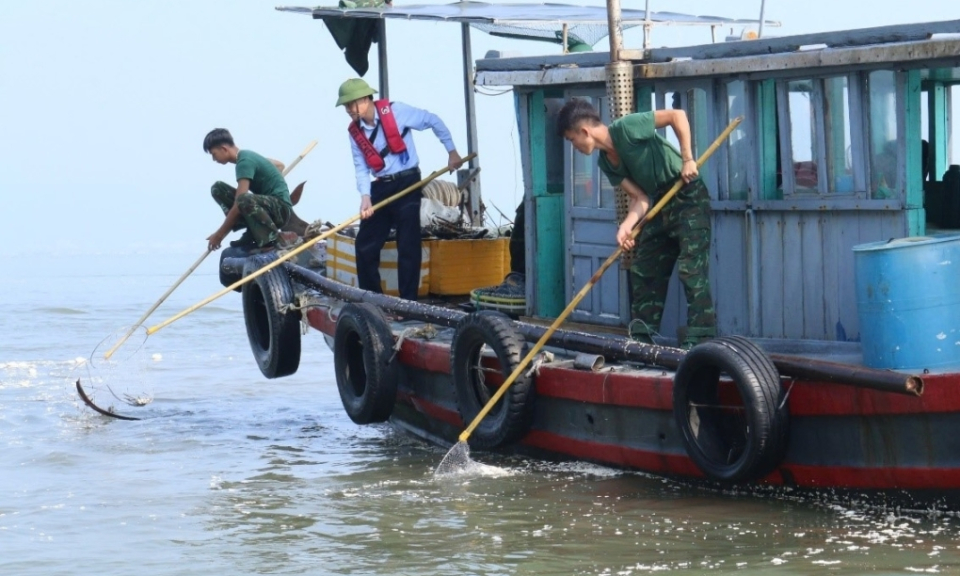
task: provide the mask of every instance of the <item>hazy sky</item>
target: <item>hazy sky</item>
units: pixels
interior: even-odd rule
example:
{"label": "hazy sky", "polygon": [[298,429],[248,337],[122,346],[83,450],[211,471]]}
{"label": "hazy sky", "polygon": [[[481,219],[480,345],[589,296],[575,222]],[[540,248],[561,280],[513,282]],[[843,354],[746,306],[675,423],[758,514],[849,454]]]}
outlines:
{"label": "hazy sky", "polygon": [[[61,253],[109,253],[164,250],[199,255],[223,217],[208,195],[211,182],[220,179],[234,182],[233,167],[216,165],[202,150],[202,138],[212,127],[230,128],[240,146],[289,163],[313,138],[321,143],[288,177],[291,185],[307,179],[307,189],[297,211],[307,222],[320,218],[337,223],[355,214],[359,206],[346,133],[347,115],[335,105],[339,83],[353,75],[322,23],[302,15],[274,11],[277,0],[84,0],[3,0],[0,23],[0,157],[3,167],[0,254]],[[436,112],[449,124],[460,153],[466,153],[462,95],[459,26],[453,24],[389,21],[391,98]],[[766,15],[784,26],[765,31],[777,35],[957,18],[945,2],[929,0],[901,1],[769,0]],[[511,215],[522,194],[512,95],[477,96],[484,198]],[[760,1],[652,0],[652,10],[751,18],[759,16]],[[474,57],[494,48],[518,51],[527,55],[558,52],[551,44],[501,40],[473,30]],[[676,27],[655,30],[654,46],[709,42],[709,28]],[[424,175],[445,164],[445,153],[431,132],[416,136]],[[635,30],[626,34],[627,47],[640,47],[640,32]],[[366,79],[376,85],[375,57]],[[623,1],[624,6],[643,9],[643,0]],[[604,5],[597,0],[570,3]],[[595,48],[606,49],[606,39]]]}

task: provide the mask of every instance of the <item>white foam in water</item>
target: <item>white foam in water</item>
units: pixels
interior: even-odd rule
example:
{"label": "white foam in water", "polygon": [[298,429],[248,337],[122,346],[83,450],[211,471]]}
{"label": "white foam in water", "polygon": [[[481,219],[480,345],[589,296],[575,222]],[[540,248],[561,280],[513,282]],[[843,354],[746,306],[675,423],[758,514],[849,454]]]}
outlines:
{"label": "white foam in water", "polygon": [[448,478],[489,477],[504,477],[514,475],[516,471],[483,464],[471,459],[469,447],[466,443],[461,442],[452,447],[438,466],[435,473],[437,477]]}
{"label": "white foam in water", "polygon": [[563,462],[555,464],[548,464],[549,469],[562,472],[586,475],[605,478],[620,476],[624,474],[624,471],[595,464],[584,462]]}

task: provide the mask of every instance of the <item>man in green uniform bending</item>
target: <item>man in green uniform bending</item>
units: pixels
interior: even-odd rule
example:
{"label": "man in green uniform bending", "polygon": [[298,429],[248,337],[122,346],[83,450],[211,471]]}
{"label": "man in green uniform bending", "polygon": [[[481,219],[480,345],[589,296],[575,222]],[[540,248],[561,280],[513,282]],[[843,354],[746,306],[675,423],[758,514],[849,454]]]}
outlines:
{"label": "man in green uniform bending", "polygon": [[234,143],[232,136],[226,129],[218,128],[207,134],[203,143],[203,149],[212,156],[213,160],[221,164],[232,163],[236,165],[237,188],[219,180],[211,187],[211,194],[226,215],[222,225],[207,238],[209,251],[219,249],[224,238],[232,230],[247,229],[239,240],[232,242],[230,246],[267,250],[289,241],[281,236],[280,229],[291,216],[292,205],[288,187],[281,173],[284,166],[280,161],[268,159],[250,150],[240,150]]}
{"label": "man in green uniform bending", "polygon": [[[688,325],[681,347],[689,348],[703,340],[716,336],[716,318],[709,285],[709,260],[711,236],[709,193],[699,176],[696,162],[692,155],[690,126],[684,110],[659,110],[628,115],[604,126],[595,107],[585,100],[573,99],[565,104],[558,114],[558,132],[585,156],[599,149],[599,166],[613,186],[620,186],[629,196],[628,211],[617,232],[616,241],[625,251],[635,248],[630,232],[651,206],[655,204],[680,177],[686,184],[653,220],[645,225],[638,239],[639,245],[630,269],[632,295],[630,334],[636,340],[653,343],[652,335],[659,329],[669,280],[675,263],[686,294]],[[655,130],[668,126],[672,128],[680,144],[679,152]]]}

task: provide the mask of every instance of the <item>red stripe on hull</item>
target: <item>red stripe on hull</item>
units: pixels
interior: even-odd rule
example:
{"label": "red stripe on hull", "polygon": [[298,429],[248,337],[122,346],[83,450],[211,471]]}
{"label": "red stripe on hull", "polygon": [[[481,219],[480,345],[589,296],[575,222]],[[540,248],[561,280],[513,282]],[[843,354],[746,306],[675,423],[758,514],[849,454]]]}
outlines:
{"label": "red stripe on hull", "polygon": [[[760,482],[771,485],[793,485],[805,488],[830,488],[876,490],[918,489],[949,490],[960,489],[960,469],[869,467],[797,465],[788,463],[783,465]],[[522,445],[556,454],[563,457],[580,459],[667,476],[705,479],[704,475],[686,455],[670,454],[572,438],[543,430],[532,430],[521,441]],[[398,395],[398,401],[407,403],[426,416],[459,430],[466,427],[457,412],[402,390]]]}
{"label": "red stripe on hull", "polygon": [[[960,412],[960,373],[924,376],[925,388],[923,396],[919,398],[823,382],[796,381],[790,392],[789,407],[792,416],[860,416],[924,414]],[[543,365],[536,380],[537,392],[542,396],[595,404],[672,411],[672,372],[666,371],[659,375],[650,375],[633,372],[592,372],[573,370],[568,364],[562,367]],[[448,342],[434,342],[409,339],[404,341],[399,356],[401,363],[410,368],[445,374],[450,374],[450,351]],[[313,309],[307,312],[310,325],[329,335],[334,333],[335,323],[326,310]],[[791,380],[784,380],[783,387],[791,387]]]}
{"label": "red stripe on hull", "polygon": [[621,446],[574,439],[542,430],[532,430],[521,440],[521,444],[552,452],[595,462],[601,462],[622,467],[626,467],[664,475],[703,477],[702,473],[688,457],[631,448]]}
{"label": "red stripe on hull", "polygon": [[450,410],[433,402],[416,397],[415,395],[405,391],[398,391],[398,401],[407,403],[415,408],[416,410],[430,418],[444,423],[457,429],[462,429],[466,427],[457,411]]}
{"label": "red stripe on hull", "polygon": [[614,405],[668,411],[672,410],[672,392],[673,388],[672,373],[667,372],[662,376],[652,377],[613,372],[589,372],[545,366],[541,367],[536,380],[536,390],[539,395],[595,404]]}
{"label": "red stripe on hull", "polygon": [[[929,468],[862,468],[842,466],[813,466],[786,464],[762,480],[762,484],[781,485],[794,485],[806,488],[830,488],[876,490],[914,490],[918,489],[951,490],[960,489],[960,469],[954,468],[941,469]],[[579,440],[539,430],[533,430],[520,442],[525,445],[563,455],[659,474],[701,479],[705,476],[688,457],[636,449],[615,445]]]}
{"label": "red stripe on hull", "polygon": [[[828,466],[785,465],[781,468],[790,475],[796,485],[811,488],[877,489],[884,490],[900,489],[911,490],[918,489],[951,490],[960,489],[960,469],[954,468],[862,468],[839,466]],[[787,483],[786,478],[778,479],[777,476],[786,476],[778,471],[766,479],[772,483]]]}

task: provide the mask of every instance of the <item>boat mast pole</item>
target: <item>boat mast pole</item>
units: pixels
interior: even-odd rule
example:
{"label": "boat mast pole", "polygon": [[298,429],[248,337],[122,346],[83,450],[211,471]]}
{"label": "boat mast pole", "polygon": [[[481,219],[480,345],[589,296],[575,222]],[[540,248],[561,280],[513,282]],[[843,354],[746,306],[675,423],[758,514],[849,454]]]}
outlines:
{"label": "boat mast pole", "polygon": [[758,35],[757,38],[762,38],[764,22],[765,14],[765,0],[761,0],[761,7],[760,11]]}
{"label": "boat mast pole", "polygon": [[[607,9],[610,44],[610,61],[605,67],[605,77],[607,101],[611,121],[635,112],[633,73],[633,66],[631,61],[621,61],[622,43],[622,22],[620,4],[620,0],[607,0]],[[629,202],[627,195],[621,188],[617,186],[614,197],[614,205],[617,223],[623,222],[627,214]],[[649,11],[644,17],[649,20]],[[629,255],[625,253],[624,258],[629,259]],[[625,266],[626,259],[621,264]]]}
{"label": "boat mast pole", "polygon": [[[476,153],[478,146],[472,56],[470,28],[469,23],[461,23],[463,66],[463,79],[467,134],[468,154]],[[481,212],[480,189],[479,175],[468,185],[470,218],[473,226],[480,226],[483,222],[483,216]],[[458,184],[462,184],[462,180],[475,173],[479,168],[479,160],[475,157],[469,161],[467,172],[458,172]]]}
{"label": "boat mast pole", "polygon": [[385,19],[381,18],[378,24],[378,59],[379,89],[380,97],[384,99],[389,99],[389,81],[387,51],[386,24]]}
{"label": "boat mast pole", "polygon": [[622,24],[620,0],[607,0],[608,23],[610,46],[610,56],[611,62],[615,62],[619,61],[622,48]]}
{"label": "boat mast pole", "polygon": [[645,15],[643,29],[643,47],[645,51],[650,48],[652,32],[652,22],[650,16],[650,0],[646,0],[645,7]]}

